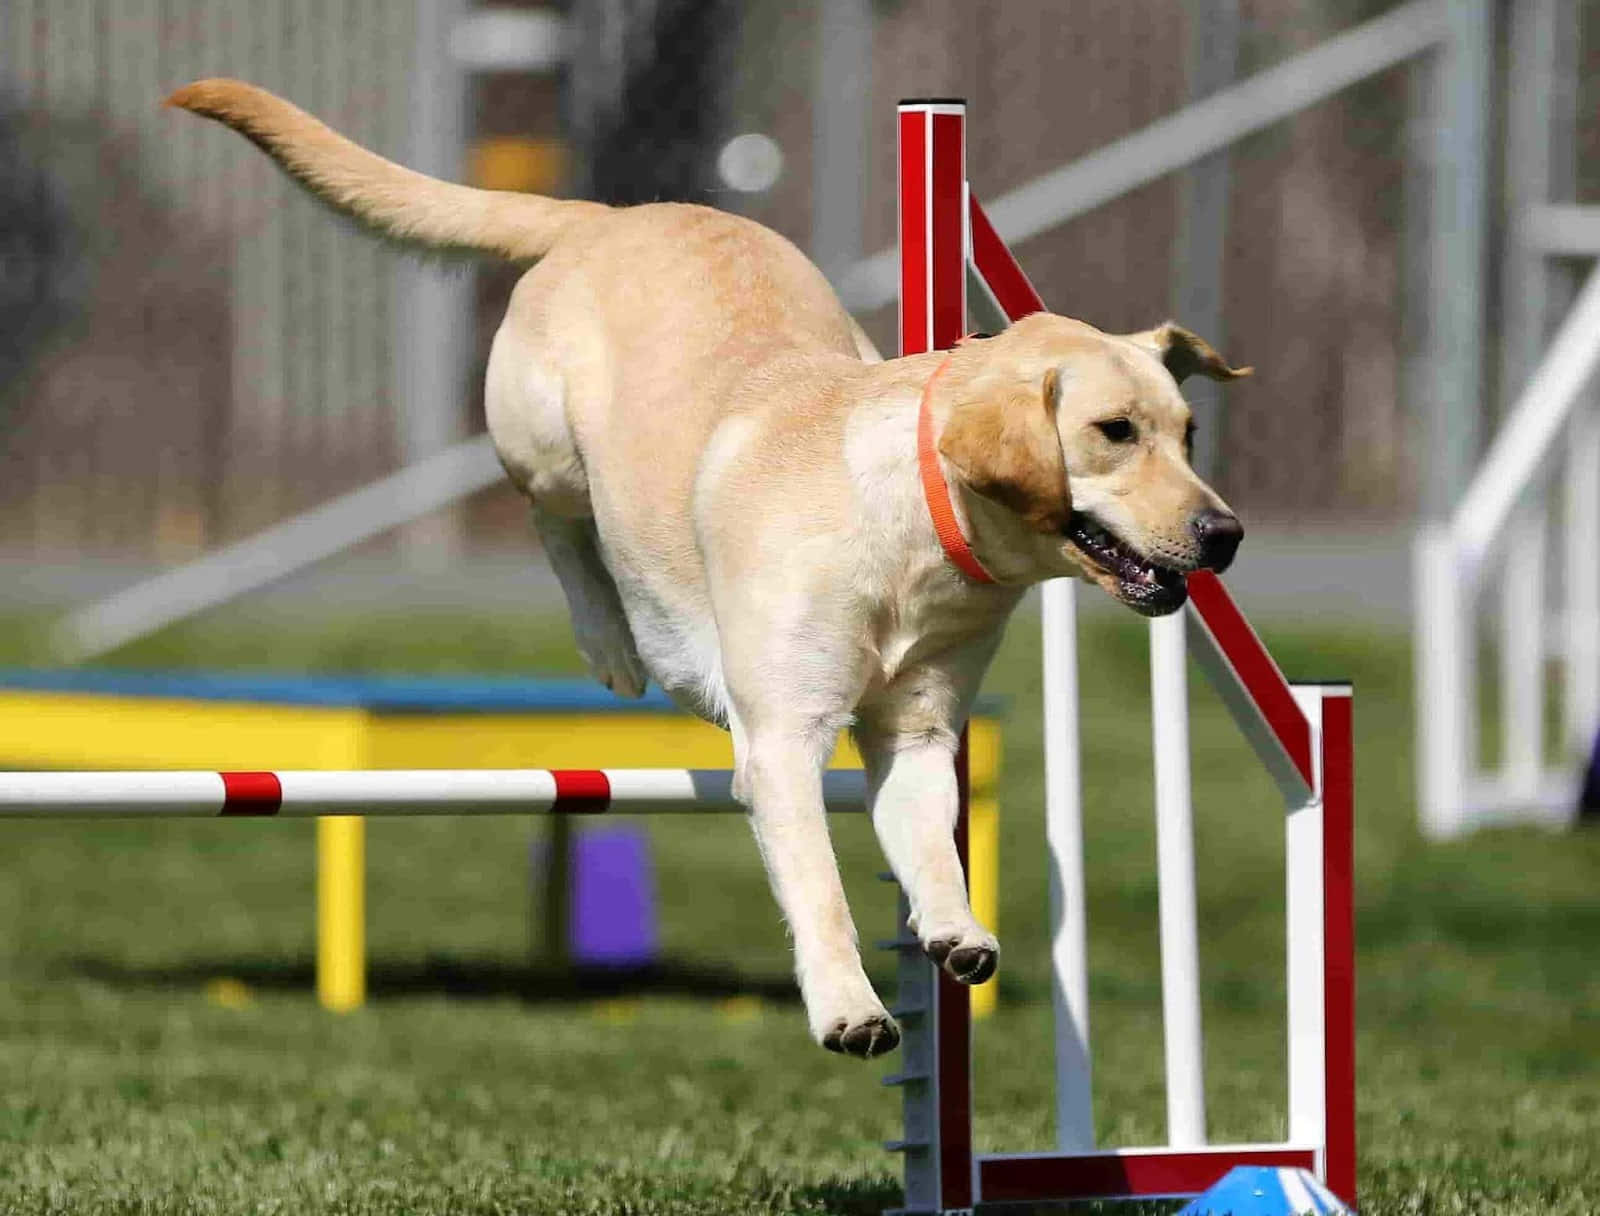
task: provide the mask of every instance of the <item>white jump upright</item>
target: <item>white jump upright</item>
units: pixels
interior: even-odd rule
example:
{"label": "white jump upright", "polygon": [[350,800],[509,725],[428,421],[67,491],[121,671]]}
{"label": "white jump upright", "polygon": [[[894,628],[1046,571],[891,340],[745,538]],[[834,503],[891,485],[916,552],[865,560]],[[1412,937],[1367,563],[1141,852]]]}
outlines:
{"label": "white jump upright", "polygon": [[[1293,1166],[1312,1170],[1345,1200],[1353,1202],[1355,1179],[1354,1076],[1353,803],[1350,687],[1346,685],[1289,685],[1216,576],[1204,571],[1189,578],[1189,611],[1151,624],[1164,1020],[1166,1029],[1169,1144],[1154,1148],[1095,1149],[1091,1080],[1074,589],[1065,579],[1043,587],[1046,834],[1051,863],[1051,950],[1055,1017],[1057,1150],[1045,1153],[981,1154],[973,1150],[971,1046],[964,991],[909,950],[903,926],[900,1015],[906,1018],[904,1070],[886,1081],[904,1087],[906,1135],[889,1147],[905,1153],[906,1212],[960,1212],[984,1203],[1188,1196],[1204,1191],[1234,1165]],[[1189,652],[1199,661],[1285,798],[1288,960],[1288,1141],[1279,1144],[1209,1145],[1206,1139],[1185,666]],[[1013,321],[1044,306],[965,183],[965,106],[952,100],[903,102],[899,111],[902,350],[908,353],[952,344],[966,327],[968,275],[992,310]]]}
{"label": "white jump upright", "polygon": [[1087,952],[1087,904],[1084,865],[1080,738],[1078,716],[1075,582],[1065,579],[1048,581],[1041,590],[1043,725],[1045,735],[1046,841],[1050,864],[1050,909],[1052,993],[1056,1031],[1054,1046],[1057,1144],[1064,1151],[1086,1151],[1094,1147]]}
{"label": "white jump upright", "polygon": [[1149,625],[1152,716],[1152,752],[1154,757],[1160,954],[1162,973],[1164,1052],[1169,1144],[1193,1148],[1206,1144],[1203,1037],[1200,995],[1199,950],[1188,719],[1187,651],[1183,617],[1175,615],[1151,620]]}
{"label": "white jump upright", "polygon": [[[1087,938],[1087,918],[1077,665],[1076,582],[1058,578],[1041,586],[1043,727],[1045,739],[1046,838],[1049,858],[1052,991],[1056,1029],[1054,1048],[1057,1146],[1062,1152],[1085,1152],[1094,1148]],[[964,253],[968,282],[978,288],[980,301],[997,324],[1045,309],[1043,301],[1009,253],[969,190]]]}

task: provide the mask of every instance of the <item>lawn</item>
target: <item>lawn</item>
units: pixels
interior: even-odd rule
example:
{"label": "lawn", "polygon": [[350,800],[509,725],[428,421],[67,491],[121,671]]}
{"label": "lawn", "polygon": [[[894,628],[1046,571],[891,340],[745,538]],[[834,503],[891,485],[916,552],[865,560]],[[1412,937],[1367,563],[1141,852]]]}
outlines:
{"label": "lawn", "polygon": [[[878,1083],[896,1060],[860,1065],[811,1046],[788,974],[786,943],[745,825],[733,818],[654,823],[669,963],[642,985],[606,985],[552,974],[529,964],[528,847],[542,826],[518,820],[375,821],[369,829],[372,1001],[354,1015],[326,1015],[313,1002],[310,823],[0,824],[0,1207],[14,1212],[553,1213],[875,1212],[898,1202],[898,1161],[877,1146],[898,1132],[897,1094]],[[1356,681],[1361,1187],[1365,1213],[1595,1213],[1600,1208],[1600,833],[1493,832],[1441,847],[1417,839],[1411,798],[1409,660],[1400,640],[1277,628],[1267,638],[1290,674]],[[1086,755],[1097,1122],[1104,1143],[1154,1143],[1163,1131],[1146,670],[1139,622],[1118,618],[1085,626]],[[1211,1127],[1214,1138],[1275,1138],[1284,1133],[1282,810],[1213,696],[1198,691],[1193,729]],[[1011,703],[1005,755],[1001,1010],[978,1036],[978,1136],[984,1148],[1048,1148],[1051,1134],[1035,622],[1015,626],[988,685]],[[574,658],[561,631],[522,620],[400,616],[272,630],[227,619],[172,632],[122,656],[123,663],[313,669],[572,671]],[[846,818],[834,830],[863,939],[886,936],[893,911],[867,825]],[[32,628],[0,630],[0,660],[26,651]],[[870,962],[888,995],[889,956]]]}

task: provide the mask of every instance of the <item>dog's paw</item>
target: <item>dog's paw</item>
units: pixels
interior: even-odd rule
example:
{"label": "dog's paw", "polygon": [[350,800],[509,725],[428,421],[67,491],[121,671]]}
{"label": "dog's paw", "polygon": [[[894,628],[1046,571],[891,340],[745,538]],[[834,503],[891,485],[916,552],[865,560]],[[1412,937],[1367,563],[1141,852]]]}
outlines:
{"label": "dog's paw", "polygon": [[878,998],[858,963],[851,974],[837,974],[831,982],[817,982],[823,978],[814,973],[802,974],[801,986],[805,995],[809,1026],[814,1040],[828,1050],[861,1058],[869,1058],[887,1053],[899,1045],[900,1029]]}
{"label": "dog's paw", "polygon": [[975,925],[963,932],[936,932],[923,939],[923,949],[929,958],[944,969],[952,978],[963,984],[972,985],[981,984],[993,976],[998,966],[999,946],[996,937]]}
{"label": "dog's paw", "polygon": [[880,1007],[876,1011],[853,1020],[845,1016],[834,1018],[820,1036],[820,1044],[828,1050],[860,1058],[874,1058],[894,1050],[900,1042],[900,1030],[893,1017]]}

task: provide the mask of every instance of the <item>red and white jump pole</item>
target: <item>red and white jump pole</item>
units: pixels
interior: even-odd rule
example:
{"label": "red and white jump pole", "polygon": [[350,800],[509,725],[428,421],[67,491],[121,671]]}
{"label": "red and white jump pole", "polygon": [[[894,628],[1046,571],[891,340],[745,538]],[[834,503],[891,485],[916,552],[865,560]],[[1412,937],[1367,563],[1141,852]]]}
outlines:
{"label": "red and white jump pole", "polygon": [[[889,947],[899,951],[899,994],[894,1011],[902,1024],[902,1071],[884,1079],[886,1084],[903,1086],[904,1133],[890,1147],[906,1154],[906,1210],[968,1208],[972,1205],[971,1064],[971,992],[928,961],[906,923],[909,907],[902,894],[896,939]],[[900,354],[911,355],[953,347],[966,332],[965,258],[961,256],[966,222],[965,103],[930,99],[901,103],[898,111],[900,268]],[[968,810],[967,735],[963,732],[957,757],[958,809],[955,840],[963,871],[968,867]]]}
{"label": "red and white jump pole", "polygon": [[[173,771],[0,773],[0,818],[152,818],[497,815],[727,812],[742,809],[732,796],[732,773],[727,770],[655,769],[594,769],[586,770],[434,770],[185,772]],[[866,788],[861,772],[845,770],[824,773],[824,795],[831,810],[861,810]]]}
{"label": "red and white jump pole", "polygon": [[[1312,1170],[1346,1201],[1355,1201],[1352,697],[1348,685],[1290,685],[1214,574],[1190,576],[1187,614],[1151,622],[1153,719],[1169,1143],[1160,1147],[1095,1150],[1090,1085],[1089,1024],[1073,583],[1055,580],[1043,588],[1046,832],[1052,863],[1052,956],[1056,1020],[1057,1151],[1045,1153],[980,1155],[972,1150],[970,1024],[964,992],[908,950],[902,957],[902,1007],[907,1015],[904,1071],[887,1081],[904,1086],[906,1136],[891,1146],[905,1153],[907,1212],[953,1212],[983,1203],[1189,1196],[1207,1189],[1234,1165],[1290,1166]],[[1206,1142],[1192,816],[1188,762],[1187,654],[1191,648],[1285,798],[1288,947],[1288,1141],[1279,1144],[1211,1145]],[[965,104],[943,99],[903,102],[899,110],[902,352],[911,353],[951,345],[966,329],[968,271],[996,312],[1013,321],[1044,306],[965,182]]]}

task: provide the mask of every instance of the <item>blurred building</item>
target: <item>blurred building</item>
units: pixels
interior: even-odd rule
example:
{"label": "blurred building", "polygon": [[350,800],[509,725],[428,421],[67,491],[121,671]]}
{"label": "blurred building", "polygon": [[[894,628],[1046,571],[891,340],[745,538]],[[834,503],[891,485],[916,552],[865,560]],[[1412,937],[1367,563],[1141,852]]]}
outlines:
{"label": "blurred building", "polygon": [[[232,0],[177,5],[104,0],[7,0],[0,22],[0,111],[14,136],[4,146],[0,178],[25,183],[52,210],[60,233],[49,263],[72,283],[50,333],[29,333],[20,376],[5,385],[0,545],[49,554],[110,552],[172,558],[265,523],[387,469],[394,459],[390,405],[392,259],[374,244],[354,238],[225,131],[160,108],[165,93],[190,79],[227,73],[257,80],[323,115],[354,137],[392,155],[404,148],[413,39],[407,7],[350,0],[301,5]],[[14,198],[5,205],[8,225],[19,212]]]}

